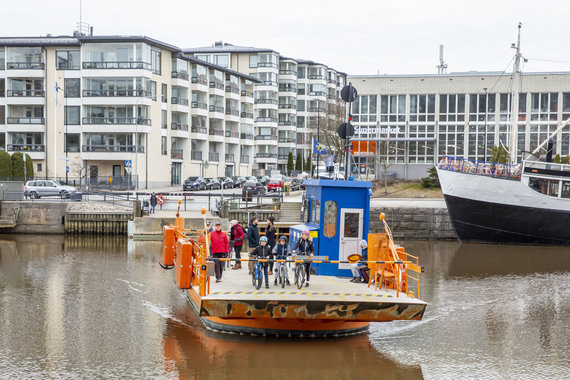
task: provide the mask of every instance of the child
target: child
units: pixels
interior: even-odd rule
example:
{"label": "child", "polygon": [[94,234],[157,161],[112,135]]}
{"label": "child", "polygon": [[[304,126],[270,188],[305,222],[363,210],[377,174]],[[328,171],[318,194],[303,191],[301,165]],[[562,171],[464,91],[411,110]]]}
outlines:
{"label": "child", "polygon": [[[310,238],[310,232],[307,230],[303,230],[301,237],[297,242],[292,252],[295,253],[298,251],[300,255],[314,256],[314,246],[312,241]],[[310,269],[311,263],[304,263],[306,272],[306,280],[305,287],[309,287]],[[304,265],[302,264],[296,264],[299,265]]]}
{"label": "child", "polygon": [[[262,236],[259,240],[260,245],[255,248],[250,254],[250,258],[266,259],[270,256],[271,250],[269,245],[267,245],[267,240],[268,240],[266,236]],[[261,262],[265,279],[265,288],[269,288],[268,281],[268,262]]]}
{"label": "child", "polygon": [[[278,260],[286,260],[290,254],[289,247],[287,244],[287,240],[288,240],[286,236],[281,236],[278,244],[274,247],[273,252],[273,256]],[[284,268],[286,283],[287,285],[291,285],[290,284],[288,276],[287,263],[281,262],[275,262],[275,276],[274,285],[278,284],[279,273],[282,265]]]}

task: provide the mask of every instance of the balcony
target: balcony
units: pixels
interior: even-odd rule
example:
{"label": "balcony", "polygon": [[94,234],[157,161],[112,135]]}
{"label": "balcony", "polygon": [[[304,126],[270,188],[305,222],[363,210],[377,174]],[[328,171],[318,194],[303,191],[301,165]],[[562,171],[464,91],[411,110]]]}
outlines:
{"label": "balcony", "polygon": [[191,82],[194,83],[205,85],[208,85],[208,81],[204,78],[192,76],[194,77],[191,78]]}
{"label": "balcony", "polygon": [[220,136],[224,136],[224,130],[220,129],[210,128],[209,133],[209,135]]}
{"label": "balcony", "polygon": [[175,122],[171,123],[171,129],[174,130],[184,131],[188,131],[188,126],[189,125],[178,122]]}
{"label": "balcony", "polygon": [[186,80],[190,79],[188,73],[185,72],[173,71],[171,73],[171,78],[176,78]]}
{"label": "balcony", "polygon": [[224,90],[224,85],[225,84],[213,81],[211,81],[209,82],[209,87],[212,88],[223,90]]}
{"label": "balcony", "polygon": [[280,120],[278,123],[278,125],[283,126],[296,126],[296,121],[286,120]]}
{"label": "balcony", "polygon": [[249,163],[249,155],[240,155],[240,163],[247,163],[245,164]]}
{"label": "balcony", "polygon": [[283,103],[279,104],[279,109],[297,109],[297,105],[295,104],[294,104]]}
{"label": "balcony", "polygon": [[202,152],[200,151],[192,151],[191,154],[191,159],[193,160],[197,160],[201,161],[202,159]]}
{"label": "balcony", "polygon": [[278,68],[278,65],[276,63],[270,62],[258,62],[257,65],[258,68]]}
{"label": "balcony", "polygon": [[279,87],[279,91],[282,92],[292,92],[296,93],[297,91],[297,87],[295,86],[290,85],[286,85],[280,84]]}
{"label": "balcony", "polygon": [[325,97],[328,95],[327,92],[321,91],[313,91],[309,93],[310,96],[314,96]]}
{"label": "balcony", "polygon": [[41,125],[45,124],[45,118],[41,117],[7,117],[7,124],[28,124]]}
{"label": "balcony", "polygon": [[240,111],[236,109],[232,109],[228,108],[225,111],[226,115],[239,116],[240,116]]}
{"label": "balcony", "polygon": [[267,80],[269,81],[261,81],[263,82],[256,84],[259,86],[278,86],[278,82],[274,81]]}
{"label": "balcony", "polygon": [[278,100],[274,99],[256,99],[255,102],[255,104],[272,104],[276,105],[278,104]]}
{"label": "balcony", "polygon": [[45,145],[43,144],[8,144],[7,147],[7,151],[18,152],[24,152],[28,151],[37,152],[44,152],[45,150]]}
{"label": "balcony", "polygon": [[226,86],[225,89],[226,92],[234,93],[236,94],[240,94],[240,92],[239,88],[231,86]]}
{"label": "balcony", "polygon": [[283,154],[279,154],[278,157],[279,160],[287,160],[288,158],[288,154],[282,155]]}
{"label": "balcony", "polygon": [[7,69],[22,70],[42,70],[45,68],[45,64],[42,62],[7,62]]}
{"label": "balcony", "polygon": [[240,113],[241,118],[253,118],[253,113],[249,112],[241,112],[241,115]]}
{"label": "balcony", "polygon": [[44,97],[46,93],[42,90],[7,90],[7,96],[10,97]]}
{"label": "balcony", "polygon": [[252,97],[253,97],[253,93],[252,91],[248,91],[242,90],[241,92],[241,96]]}
{"label": "balcony", "polygon": [[196,133],[202,133],[206,134],[207,132],[207,128],[202,126],[194,126],[194,124],[191,128],[191,132]]}
{"label": "balcony", "polygon": [[188,99],[185,99],[177,97],[172,97],[171,100],[171,104],[177,104],[185,106],[188,106],[189,102]]}
{"label": "balcony", "polygon": [[278,141],[281,143],[296,143],[296,138],[288,137],[279,137]]}
{"label": "balcony", "polygon": [[196,101],[192,101],[191,103],[191,107],[194,108],[198,108],[207,110],[208,108],[208,107],[207,103],[200,102]]}
{"label": "balcony", "polygon": [[88,62],[83,62],[82,67],[84,69],[140,69],[151,70],[151,64],[147,62],[137,61],[116,61],[102,62],[86,61]]}
{"label": "balcony", "polygon": [[130,89],[111,89],[113,90],[105,89],[98,90],[83,90],[82,93],[83,97],[146,97],[150,98],[152,95],[150,91]]}
{"label": "balcony", "polygon": [[252,140],[253,138],[253,134],[243,133],[241,133],[240,136],[241,139]]}
{"label": "balcony", "polygon": [[183,150],[181,149],[171,149],[171,159],[174,159],[183,160]]}
{"label": "balcony", "polygon": [[277,118],[267,117],[259,117],[254,121],[259,122],[277,122],[278,120]]}
{"label": "balcony", "polygon": [[258,158],[277,158],[277,154],[275,153],[256,153],[255,157]]}
{"label": "balcony", "polygon": [[240,136],[239,132],[230,131],[226,131],[225,133],[225,137],[235,138],[239,138]]}
{"label": "balcony", "polygon": [[235,162],[234,159],[234,154],[225,154],[225,162],[227,162],[231,163]]}
{"label": "balcony", "polygon": [[[135,145],[82,145],[82,151],[85,152],[135,152]],[[139,146],[137,150],[139,153],[144,153],[144,146]]]}
{"label": "balcony", "polygon": [[212,105],[209,106],[209,111],[211,112],[215,112],[224,113],[224,107]]}
{"label": "balcony", "polygon": [[297,71],[293,70],[279,70],[279,75],[292,75],[296,76],[297,75]]}
{"label": "balcony", "polygon": [[106,117],[83,117],[82,120],[82,124],[87,125],[102,125],[100,124],[109,125],[144,125],[151,126],[151,119],[131,117],[124,118]]}
{"label": "balcony", "polygon": [[210,152],[209,155],[209,161],[215,162],[219,162],[219,153],[215,152]]}
{"label": "balcony", "polygon": [[309,75],[309,79],[318,80],[324,80],[327,78],[323,75]]}
{"label": "balcony", "polygon": [[275,135],[257,135],[256,137],[255,135],[255,140],[276,140],[277,138],[277,136]]}
{"label": "balcony", "polygon": [[327,83],[332,84],[337,84],[337,81],[333,79],[329,79],[331,78],[327,79]]}

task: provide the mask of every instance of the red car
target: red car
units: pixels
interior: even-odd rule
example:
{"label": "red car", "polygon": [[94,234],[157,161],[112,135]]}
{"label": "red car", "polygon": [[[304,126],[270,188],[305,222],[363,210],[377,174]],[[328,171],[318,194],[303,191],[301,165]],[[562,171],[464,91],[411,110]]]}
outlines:
{"label": "red car", "polygon": [[284,190],[283,189],[283,182],[282,180],[278,178],[273,178],[275,179],[270,179],[270,180],[267,185],[267,191],[276,191],[276,192]]}

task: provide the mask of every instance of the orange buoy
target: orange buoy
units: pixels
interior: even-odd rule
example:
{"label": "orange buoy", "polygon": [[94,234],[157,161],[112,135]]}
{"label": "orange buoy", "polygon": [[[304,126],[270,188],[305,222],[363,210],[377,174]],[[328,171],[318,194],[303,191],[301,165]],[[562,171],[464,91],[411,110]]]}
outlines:
{"label": "orange buoy", "polygon": [[162,195],[158,195],[157,198],[157,203],[160,205],[164,204],[165,200],[165,197]]}

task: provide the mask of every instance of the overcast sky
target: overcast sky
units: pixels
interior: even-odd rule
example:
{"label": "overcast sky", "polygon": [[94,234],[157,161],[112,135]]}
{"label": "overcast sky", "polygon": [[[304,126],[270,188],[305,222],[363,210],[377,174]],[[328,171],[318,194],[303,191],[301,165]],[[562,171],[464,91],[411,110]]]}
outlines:
{"label": "overcast sky", "polygon": [[[516,41],[517,23],[522,22],[522,52],[529,60],[523,71],[570,71],[570,5],[568,1],[490,0],[467,1],[457,0],[399,0],[301,1],[157,0],[83,0],[83,21],[93,26],[96,35],[145,35],[179,47],[208,46],[219,40],[237,45],[271,48],[289,57],[315,60],[352,75],[422,73],[437,73],[439,44],[445,45],[444,58],[449,67],[448,72],[471,71],[504,71],[515,52],[509,46]],[[79,19],[79,0],[0,0],[0,36],[71,35]]]}

